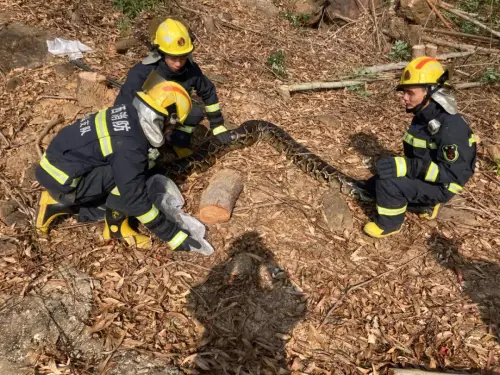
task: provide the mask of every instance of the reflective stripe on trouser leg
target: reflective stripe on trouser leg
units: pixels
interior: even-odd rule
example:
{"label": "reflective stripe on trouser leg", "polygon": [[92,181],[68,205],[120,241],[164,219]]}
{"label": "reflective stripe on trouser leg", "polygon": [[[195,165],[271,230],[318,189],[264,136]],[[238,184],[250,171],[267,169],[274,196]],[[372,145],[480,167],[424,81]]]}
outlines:
{"label": "reflective stripe on trouser leg", "polygon": [[407,198],[405,197],[406,193],[402,191],[410,180],[405,177],[381,180],[377,180],[376,185],[376,194],[377,214],[375,220],[376,224],[381,228],[385,230],[395,230],[400,228],[403,223],[408,202]]}

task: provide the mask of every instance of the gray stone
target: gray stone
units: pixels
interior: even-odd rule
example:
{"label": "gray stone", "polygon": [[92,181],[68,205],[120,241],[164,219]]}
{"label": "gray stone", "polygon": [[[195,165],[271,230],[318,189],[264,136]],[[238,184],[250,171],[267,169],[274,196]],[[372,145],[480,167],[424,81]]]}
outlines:
{"label": "gray stone", "polygon": [[26,68],[34,68],[42,66],[49,56],[46,41],[49,38],[46,33],[20,23],[14,22],[0,29],[0,67],[2,71],[7,72],[15,68],[25,67]]}
{"label": "gray stone", "polygon": [[261,13],[264,14],[271,16],[275,16],[278,15],[279,11],[277,7],[275,6],[271,0],[242,0],[242,3],[247,6],[255,9]]}
{"label": "gray stone", "polygon": [[22,80],[18,77],[14,77],[10,79],[9,79],[6,84],[6,90],[9,91],[13,91],[21,84]]}
{"label": "gray stone", "polygon": [[345,229],[349,230],[353,228],[353,218],[350,210],[345,200],[343,199],[338,191],[327,191],[322,198],[322,215],[329,229],[333,232],[342,233]]}
{"label": "gray stone", "polygon": [[160,360],[151,359],[132,350],[118,354],[111,359],[111,369],[106,375],[184,375],[186,374],[176,367],[164,365]]}

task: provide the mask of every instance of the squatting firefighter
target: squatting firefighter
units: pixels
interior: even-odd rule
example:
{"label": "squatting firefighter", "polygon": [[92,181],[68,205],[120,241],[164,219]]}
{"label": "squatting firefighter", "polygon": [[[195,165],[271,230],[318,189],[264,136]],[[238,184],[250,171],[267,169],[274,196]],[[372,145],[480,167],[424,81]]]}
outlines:
{"label": "squatting firefighter", "polygon": [[[141,89],[150,72],[155,71],[167,80],[179,83],[191,94],[193,88],[202,99],[205,105],[205,111],[210,124],[212,134],[218,138],[222,144],[231,142],[231,137],[227,131],[214,84],[203,74],[199,66],[192,59],[193,44],[187,29],[181,22],[168,18],[160,24],[156,32],[153,44],[154,48],[150,54],[129,71],[127,78],[116,99],[115,104],[128,104],[133,100],[135,92]],[[187,156],[192,153],[189,148],[192,134],[196,125],[204,118],[203,109],[195,105],[185,122],[172,132],[171,139],[175,151],[179,157]]]}
{"label": "squatting firefighter", "polygon": [[103,235],[105,239],[116,238],[124,239],[128,244],[146,248],[150,245],[149,237],[138,233],[129,226],[128,216],[134,217],[174,250],[189,250],[189,245],[199,249],[199,243],[182,230],[153,205],[147,194],[146,180],[151,175],[158,152],[156,148],[165,143],[165,133],[172,129],[177,121],[181,123],[186,119],[192,106],[188,93],[179,84],[165,80],[154,72],[144,84],[143,91],[137,92],[131,104],[119,104],[90,115],[62,129],[50,143],[36,170],[36,178],[47,191],[42,191],[36,218],[36,228],[43,233],[47,233],[50,225],[57,216],[68,214],[88,214],[90,208],[105,207],[105,227]]}
{"label": "squatting firefighter", "polygon": [[378,238],[398,233],[404,221],[406,210],[418,212],[423,219],[433,219],[437,216],[440,204],[449,201],[455,194],[459,194],[474,172],[476,156],[476,138],[466,121],[458,113],[455,99],[451,93],[448,81],[448,73],[437,60],[425,56],[414,59],[405,67],[397,90],[402,91],[406,111],[415,115],[403,139],[404,156],[379,159],[376,164],[378,174],[367,181],[366,188],[375,196],[377,212],[375,219],[364,226],[364,232],[373,237]]}

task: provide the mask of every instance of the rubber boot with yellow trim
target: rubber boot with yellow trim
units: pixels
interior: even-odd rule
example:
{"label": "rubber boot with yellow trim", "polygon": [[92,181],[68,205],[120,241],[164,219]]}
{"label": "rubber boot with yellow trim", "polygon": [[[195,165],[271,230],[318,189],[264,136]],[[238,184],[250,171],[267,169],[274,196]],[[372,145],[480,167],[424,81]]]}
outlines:
{"label": "rubber boot with yellow trim", "polygon": [[392,230],[385,230],[381,228],[374,222],[369,222],[364,226],[363,231],[368,235],[371,237],[376,238],[381,238],[396,234],[400,232],[401,231],[401,227],[397,229],[390,231]]}
{"label": "rubber boot with yellow trim", "polygon": [[424,212],[420,214],[419,215],[420,218],[428,220],[432,220],[436,218],[438,214],[440,208],[440,204],[438,203],[437,205],[431,206],[425,208],[425,212]]}
{"label": "rubber boot with yellow trim", "polygon": [[114,239],[122,239],[130,246],[137,246],[137,248],[147,249],[151,247],[151,242],[149,237],[141,234],[132,229],[129,224],[128,218],[125,214],[118,211],[107,208],[106,213],[105,226],[103,236],[105,240]]}
{"label": "rubber boot with yellow trim", "polygon": [[70,215],[78,213],[78,208],[75,206],[68,206],[57,201],[51,197],[48,191],[42,191],[40,196],[39,205],[36,214],[36,229],[41,233],[46,235],[49,231],[49,227],[56,217],[63,215]]}
{"label": "rubber boot with yellow trim", "polygon": [[182,159],[187,157],[193,154],[193,152],[191,149],[187,148],[183,148],[175,146],[173,146],[173,148],[179,159]]}

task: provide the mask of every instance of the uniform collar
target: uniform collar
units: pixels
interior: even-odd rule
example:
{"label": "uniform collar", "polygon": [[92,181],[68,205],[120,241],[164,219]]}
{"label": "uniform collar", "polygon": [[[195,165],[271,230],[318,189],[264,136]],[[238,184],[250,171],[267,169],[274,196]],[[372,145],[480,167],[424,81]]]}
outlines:
{"label": "uniform collar", "polygon": [[431,99],[429,105],[421,111],[416,115],[415,116],[415,120],[422,123],[426,124],[430,121],[436,118],[442,111],[441,107],[435,102]]}

